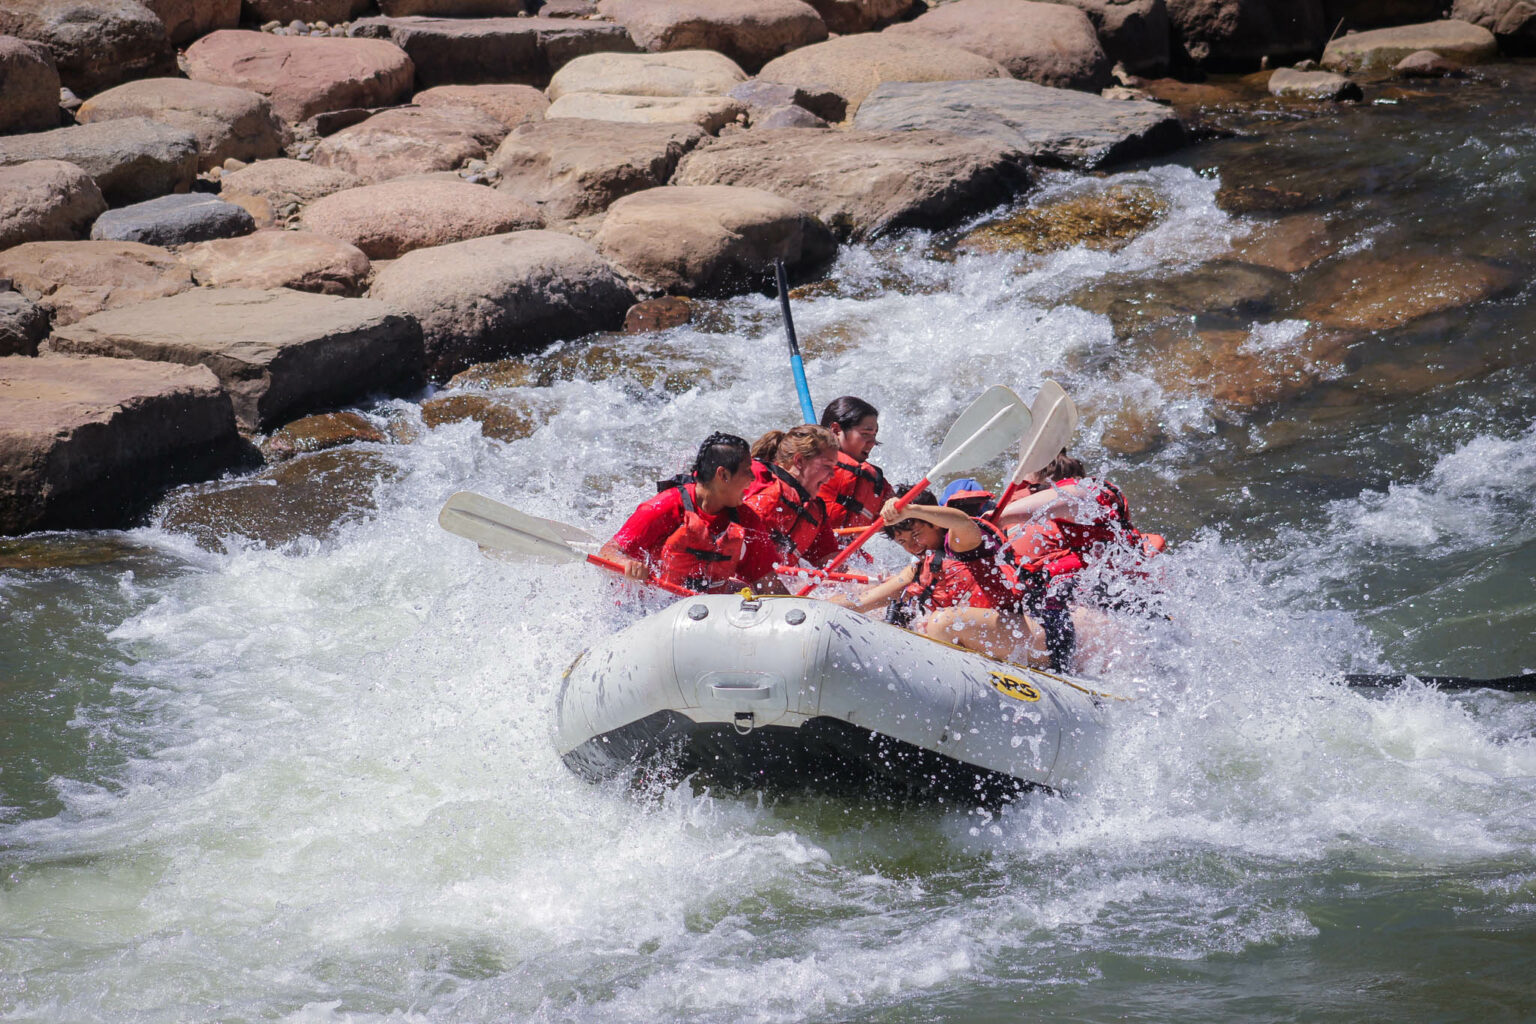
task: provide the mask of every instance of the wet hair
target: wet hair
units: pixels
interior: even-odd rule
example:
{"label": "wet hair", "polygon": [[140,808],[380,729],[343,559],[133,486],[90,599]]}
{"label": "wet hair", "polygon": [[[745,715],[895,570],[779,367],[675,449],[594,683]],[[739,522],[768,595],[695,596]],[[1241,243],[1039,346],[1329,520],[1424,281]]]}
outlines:
{"label": "wet hair", "polygon": [[1033,486],[1042,490],[1047,483],[1068,479],[1080,479],[1088,475],[1085,467],[1079,458],[1068,455],[1064,447],[1059,454],[1039,474],[1040,482]]}
{"label": "wet hair", "polygon": [[692,468],[693,479],[698,482],[708,482],[714,480],[717,469],[724,468],[734,475],[752,456],[747,442],[741,437],[721,432],[715,432],[708,436],[701,445]]}
{"label": "wet hair", "polygon": [[765,463],[776,464],[786,468],[792,465],[796,458],[807,459],[823,454],[835,453],[840,446],[827,428],[808,424],[796,426],[787,431],[775,430],[767,432],[753,444],[751,451],[752,457]]}
{"label": "wet hair", "polygon": [[[928,488],[919,493],[910,504],[939,505],[939,501],[933,491]],[[895,527],[900,523],[882,527],[882,531],[887,538],[895,538]],[[897,494],[904,494],[913,486],[908,484],[897,488]],[[902,520],[898,522],[905,522],[908,520]]]}
{"label": "wet hair", "polygon": [[878,410],[867,402],[854,396],[842,396],[829,403],[822,412],[820,425],[825,428],[836,426],[845,431],[852,429],[865,419],[872,416],[878,417]]}

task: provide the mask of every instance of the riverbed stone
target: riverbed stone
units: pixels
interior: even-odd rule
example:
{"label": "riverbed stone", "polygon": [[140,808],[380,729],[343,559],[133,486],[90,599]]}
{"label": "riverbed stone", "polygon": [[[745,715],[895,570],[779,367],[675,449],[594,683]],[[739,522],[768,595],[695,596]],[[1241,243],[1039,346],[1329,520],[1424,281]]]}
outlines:
{"label": "riverbed stone", "polygon": [[747,79],[745,72],[733,61],[721,54],[704,50],[682,50],[672,52],[633,54],[589,54],[572,60],[554,74],[547,89],[548,98],[556,100],[569,93],[584,92],[620,95],[673,97],[694,96],[723,96]]}
{"label": "riverbed stone", "polygon": [[0,168],[0,251],[27,242],[80,239],[88,233],[91,223],[108,208],[94,179],[74,164],[57,160],[38,160]]}
{"label": "riverbed stone", "polygon": [[1240,261],[1290,273],[1302,271],[1338,251],[1339,243],[1333,236],[1326,217],[1313,213],[1297,213],[1273,219],[1257,219],[1253,221],[1250,233],[1233,244],[1233,256]]}
{"label": "riverbed stone", "polygon": [[110,210],[98,217],[90,233],[93,239],[141,243],[160,246],[175,246],[247,234],[255,230],[254,220],[244,208],[204,193],[191,193],[163,197]]}
{"label": "riverbed stone", "polygon": [[938,132],[853,130],[830,132],[784,129],[749,132],[725,138],[685,156],[674,176],[673,185],[735,185],[762,189],[798,202],[844,239],[863,240],[900,227],[945,227],[960,218],[996,206],[1028,188],[1033,180],[1026,156],[1018,150],[992,140]]}
{"label": "riverbed stone", "polygon": [[1006,79],[961,82],[883,83],[868,95],[854,119],[854,127],[863,130],[943,131],[988,138],[1026,152],[1034,162],[1050,166],[1090,169],[1120,161],[1158,155],[1180,148],[1187,138],[1179,118],[1164,105],[1143,101],[1108,100],[1092,94]]}
{"label": "riverbed stone", "polygon": [[564,220],[601,213],[621,196],[668,183],[682,157],[698,145],[705,133],[695,126],[664,124],[626,124],[614,122],[561,119],[528,124],[515,129],[493,154],[490,163],[502,176],[497,188],[539,206],[549,218]]}
{"label": "riverbed stone", "polygon": [[50,52],[62,84],[83,97],[131,79],[175,73],[174,55],[163,23],[151,10],[135,0],[6,0],[0,7],[0,33],[42,43]]}
{"label": "riverbed stone", "polygon": [[60,122],[60,78],[51,54],[45,46],[12,36],[0,35],[0,133],[41,130],[58,127]]}
{"label": "riverbed stone", "polygon": [[955,0],[934,8],[911,21],[891,26],[881,34],[932,40],[981,55],[1002,65],[1015,78],[1053,87],[1097,91],[1111,85],[1111,65],[1086,14],[1071,5],[1022,0]]}
{"label": "riverbed stone", "polygon": [[88,99],[75,114],[81,123],[101,122],[129,117],[141,117],[192,133],[198,143],[200,171],[208,171],[232,158],[247,162],[279,156],[288,139],[287,129],[264,96],[250,90],[176,78],[157,78],[125,83]]}
{"label": "riverbed stone", "polygon": [[215,373],[229,395],[239,424],[245,430],[264,430],[306,412],[353,401],[375,391],[398,393],[420,385],[423,346],[420,328],[410,316],[380,302],[307,293],[288,289],[265,290],[205,287],[163,299],[99,313],[54,332],[49,344],[54,351],[205,365]]}
{"label": "riverbed stone", "polygon": [[550,410],[527,400],[525,396],[450,393],[436,395],[421,405],[422,422],[430,429],[453,423],[472,421],[478,425],[482,436],[504,442],[521,440],[531,436],[549,418]]}
{"label": "riverbed stone", "polygon": [[403,100],[410,90],[414,72],[411,60],[400,48],[385,40],[275,35],[253,31],[223,30],[207,35],[188,48],[185,55],[187,76],[193,80],[251,90],[268,98],[276,115],[293,124],[323,112],[350,108],[385,106]]}
{"label": "riverbed stone", "polygon": [[139,0],[163,22],[171,44],[181,46],[215,30],[237,28],[240,19],[241,0]]}
{"label": "riverbed stone", "polygon": [[1241,329],[1202,329],[1183,324],[1162,328],[1144,341],[1155,349],[1156,357],[1146,360],[1149,373],[1165,393],[1211,401],[1213,415],[1222,422],[1241,422],[1257,409],[1292,400],[1315,388],[1328,371],[1336,371],[1351,335],[1309,327],[1296,336],[1283,335],[1277,340],[1266,339],[1264,332]]}
{"label": "riverbed stone", "polygon": [[696,96],[672,97],[617,95],[574,91],[552,102],[545,115],[549,121],[572,118],[585,120],[640,124],[676,124],[696,126],[710,135],[747,114],[745,105],[723,96]]}
{"label": "riverbed stone", "polygon": [[1415,25],[1378,29],[1337,37],[1326,46],[1321,62],[1324,68],[1345,72],[1387,72],[1407,56],[1422,50],[1430,50],[1463,64],[1474,64],[1493,59],[1497,54],[1497,44],[1492,31],[1465,21],[1444,20]]}
{"label": "riverbed stone", "polygon": [[48,315],[45,310],[19,293],[12,291],[0,291],[0,356],[20,355],[36,356],[39,344],[47,338],[50,328]]}
{"label": "riverbed stone", "polygon": [[1132,74],[1150,76],[1165,74],[1170,64],[1170,44],[1171,28],[1165,0],[1050,0],[1050,2],[1067,3],[1085,13],[1094,27],[1100,43],[1111,64],[1120,63]]}
{"label": "riverbed stone", "polygon": [[814,8],[800,0],[600,0],[599,13],[625,27],[641,49],[651,52],[686,50],[710,50],[720,52],[751,73],[782,54],[827,39],[827,26]]}
{"label": "riverbed stone", "polygon": [[606,22],[544,17],[455,19],[420,17],[392,18],[359,18],[349,30],[353,36],[392,41],[410,56],[415,65],[418,87],[458,84],[521,84],[544,87],[558,68],[578,56],[598,52],[635,52],[635,43],[622,26]]}
{"label": "riverbed stone", "polygon": [[908,15],[916,5],[916,0],[806,0],[820,15],[829,32],[841,35],[867,32],[881,28]]}
{"label": "riverbed stone", "polygon": [[486,235],[543,227],[543,217],[533,205],[494,189],[459,181],[407,178],[336,192],[309,204],[300,218],[305,229],[345,241],[362,250],[371,259],[393,259],[415,249],[443,245]]}
{"label": "riverbed stone", "polygon": [[1393,69],[1394,74],[1401,78],[1439,78],[1462,75],[1461,63],[1445,58],[1431,50],[1421,50],[1409,55],[1395,65]]}
{"label": "riverbed stone", "polygon": [[1328,72],[1295,70],[1290,68],[1279,68],[1269,76],[1268,87],[1270,94],[1277,97],[1328,101],[1358,101],[1363,99],[1363,92],[1358,84],[1343,75]]}
{"label": "riverbed stone", "polygon": [[225,172],[221,178],[221,197],[239,203],[244,196],[264,199],[274,212],[289,209],[294,211],[324,196],[364,184],[355,174],[335,168],[318,166],[309,161],[280,158],[255,162],[243,168]]}
{"label": "riverbed stone", "polygon": [[956,244],[959,250],[973,252],[1021,252],[1038,256],[1080,246],[1095,251],[1119,251],[1161,221],[1167,211],[1167,204],[1152,188],[1115,186],[1024,208],[972,229]]}
{"label": "riverbed stone", "polygon": [[231,406],[216,377],[204,367],[124,360],[12,356],[0,357],[0,533],[15,534],[39,529],[124,527],[168,484],[199,478],[222,470],[236,459],[241,447]]}
{"label": "riverbed stone", "polygon": [[181,253],[199,286],[262,289],[286,288],[331,295],[360,296],[371,271],[371,262],[361,250],[345,242],[307,231],[263,230],[241,237],[209,241],[189,248]]}
{"label": "riverbed stone", "polygon": [[1326,23],[1321,0],[1289,0],[1280,4],[1264,0],[1167,0],[1175,53],[1181,61],[1218,70],[1253,70],[1267,57],[1271,65],[1316,56],[1333,26]]}
{"label": "riverbed stone", "polygon": [[1150,279],[1132,275],[1113,275],[1071,293],[1065,301],[1080,308],[1109,317],[1117,336],[1127,337],[1167,322],[1211,315],[1257,318],[1273,314],[1291,290],[1290,276],[1271,269],[1229,260],[1217,260],[1186,271],[1174,272]]}
{"label": "riverbed stone", "polygon": [[177,256],[163,249],[141,243],[85,240],[32,242],[0,252],[0,278],[10,280],[17,291],[46,309],[55,328],[69,324],[100,311],[177,294],[195,287],[190,270]]}
{"label": "riverbed stone", "polygon": [[269,463],[281,462],[299,455],[322,451],[357,443],[385,443],[388,437],[381,429],[361,414],[353,411],[338,411],[307,416],[286,424],[273,432],[260,447],[263,455]]}
{"label": "riverbed stone", "polygon": [[409,313],[421,324],[430,376],[443,380],[473,363],[539,349],[553,341],[619,327],[634,298],[628,286],[593,246],[570,235],[547,231],[516,231],[408,253],[379,272],[369,296]]}
{"label": "riverbed stone", "polygon": [[1479,26],[1493,33],[1502,51],[1514,56],[1527,56],[1536,51],[1536,3],[1531,0],[1455,0],[1450,13],[1451,18]]}
{"label": "riverbed stone", "polygon": [[418,92],[411,101],[423,109],[459,108],[466,106],[496,120],[509,131],[524,123],[542,120],[550,101],[543,91],[527,85],[498,85],[438,86]]}
{"label": "riverbed stone", "polygon": [[380,112],[321,141],[313,151],[312,162],[320,166],[343,169],[365,182],[378,182],[407,175],[458,169],[468,160],[484,160],[508,132],[501,122],[472,108],[427,109],[419,108],[398,108]]}
{"label": "riverbed stone", "polygon": [[142,118],[127,118],[24,135],[0,137],[0,167],[36,160],[62,160],[76,165],[92,177],[109,205],[138,202],[175,192],[186,192],[197,174],[198,145],[195,137],[189,132]]}
{"label": "riverbed stone", "polygon": [[1373,331],[1389,330],[1426,316],[1458,309],[1503,293],[1521,279],[1507,267],[1436,251],[1400,249],[1389,254],[1366,252],[1329,265],[1311,284],[1310,299],[1299,315],[1330,328]]}

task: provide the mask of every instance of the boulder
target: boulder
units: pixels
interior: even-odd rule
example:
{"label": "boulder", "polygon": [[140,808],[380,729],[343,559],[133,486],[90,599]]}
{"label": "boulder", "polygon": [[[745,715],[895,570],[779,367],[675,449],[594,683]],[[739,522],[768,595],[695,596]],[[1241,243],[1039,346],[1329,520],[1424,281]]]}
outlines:
{"label": "boulder", "polygon": [[1493,59],[1497,54],[1497,44],[1492,31],[1469,22],[1447,20],[1414,25],[1379,29],[1351,34],[1336,38],[1327,45],[1322,58],[1323,67],[1336,71],[1388,71],[1407,56],[1422,50],[1430,50],[1446,58],[1465,64],[1474,64]]}
{"label": "boulder", "polygon": [[1119,251],[1164,219],[1168,204],[1151,188],[1118,185],[1030,205],[968,231],[955,246],[965,252],[1010,252],[1044,255],[1076,247],[1109,252]]}
{"label": "boulder", "polygon": [[1506,53],[1523,56],[1536,52],[1536,0],[1454,0],[1450,15],[1454,19],[1474,24],[1493,33],[1501,49]]}
{"label": "boulder", "polygon": [[1275,70],[1269,78],[1268,87],[1270,94],[1277,97],[1333,101],[1358,101],[1363,99],[1363,92],[1359,85],[1343,75],[1328,72],[1302,71],[1289,68],[1281,68]]}
{"label": "boulder", "polygon": [[347,21],[364,12],[370,5],[370,0],[244,0],[244,8],[249,22],[258,24],[276,21],[288,24],[296,20],[308,23],[323,20],[333,25]]}
{"label": "boulder", "polygon": [[552,410],[523,396],[491,396],[483,394],[448,393],[438,395],[421,404],[422,423],[432,429],[448,424],[470,421],[477,423],[482,436],[507,443],[529,437],[550,418]]}
{"label": "boulder", "polygon": [[1170,23],[1165,0],[1049,0],[1049,2],[1067,3],[1088,15],[1110,64],[1120,63],[1132,74],[1153,76],[1167,73],[1170,61]]}
{"label": "boulder", "polygon": [[0,253],[0,277],[11,280],[15,289],[47,310],[55,328],[76,322],[96,312],[178,294],[195,286],[189,269],[180,259],[163,249],[138,243],[102,241],[58,241],[28,243]]}
{"label": "boulder", "polygon": [[472,108],[425,109],[419,108],[401,108],[382,111],[321,141],[312,154],[312,161],[319,166],[337,168],[348,172],[365,182],[378,182],[405,175],[457,169],[470,159],[484,159],[508,133],[502,123]]}
{"label": "boulder", "polygon": [[231,158],[247,162],[279,156],[287,140],[287,130],[265,97],[249,90],[175,78],[158,78],[126,83],[88,99],[75,114],[80,123],[94,123],[138,116],[188,132],[196,138],[199,152],[199,170],[207,171]]}
{"label": "boulder", "polygon": [[161,20],[172,44],[181,46],[215,30],[237,28],[240,19],[241,0],[139,0]]}
{"label": "boulder", "polygon": [[551,342],[619,327],[634,298],[628,287],[592,246],[570,235],[546,231],[516,231],[410,253],[380,271],[369,296],[413,315],[422,327],[430,376],[442,380],[474,363],[535,350]]}
{"label": "boulder", "polygon": [[1434,51],[1422,50],[1403,58],[1393,69],[1394,74],[1403,78],[1438,78],[1452,76],[1459,76],[1462,72],[1462,65],[1457,62],[1446,59]]}
{"label": "boulder", "polygon": [[273,111],[287,122],[298,122],[322,112],[358,107],[379,107],[399,102],[409,93],[415,71],[411,61],[400,48],[384,40],[275,35],[251,31],[216,31],[191,45],[185,55],[187,76],[193,80],[256,91],[270,100]]}
{"label": "boulder", "polygon": [[1266,57],[1272,65],[1317,55],[1333,26],[1325,22],[1321,0],[1288,0],[1282,4],[1264,0],[1166,0],[1172,29],[1175,55],[1182,61],[1218,70],[1252,70]]}
{"label": "boulder", "polygon": [[0,35],[0,133],[35,131],[58,127],[60,123],[60,78],[51,55],[46,47],[11,36]]}
{"label": "boulder", "polygon": [[536,207],[492,188],[462,182],[433,179],[399,179],[337,192],[313,202],[302,214],[303,228],[346,241],[362,250],[371,259],[392,259],[414,249],[441,245],[491,234],[542,227],[544,222]]}
{"label": "boulder", "polygon": [[547,120],[576,119],[641,124],[682,124],[695,126],[710,134],[718,133],[723,126],[734,122],[746,113],[746,106],[723,96],[709,97],[699,96],[677,97],[635,96],[579,92],[566,94],[552,103],[546,113]]}
{"label": "boulder", "polygon": [[693,304],[688,298],[677,296],[664,296],[638,302],[626,312],[623,325],[623,332],[632,334],[666,330],[686,325],[692,320]]}
{"label": "boulder", "polygon": [[1110,64],[1087,15],[1073,6],[1027,0],[956,0],[933,9],[911,21],[889,27],[882,35],[931,40],[972,52],[1001,64],[1014,77],[1047,86],[1097,91],[1111,85]]}
{"label": "boulder", "polygon": [[635,54],[589,54],[572,60],[553,75],[547,90],[548,98],[556,100],[569,93],[582,92],[655,97],[723,96],[748,78],[735,62],[712,51],[684,50],[674,52]]}
{"label": "boulder", "polygon": [[243,430],[264,430],[309,411],[351,402],[377,391],[397,393],[420,385],[422,352],[420,328],[412,318],[377,301],[312,294],[289,289],[261,290],[207,288],[93,315],[67,327],[56,328],[49,345],[56,351],[209,366],[224,386]]}
{"label": "boulder", "polygon": [[256,162],[246,167],[224,173],[221,178],[221,196],[232,201],[239,201],[241,197],[255,197],[265,200],[275,212],[288,207],[298,208],[326,195],[365,184],[357,176],[340,169],[316,166],[312,162],[281,158]]}
{"label": "boulder", "polygon": [[195,137],[188,132],[140,118],[127,118],[19,136],[0,137],[0,167],[38,160],[60,160],[74,164],[92,177],[106,201],[113,205],[137,202],[175,192],[186,192],[197,174],[198,146]]}
{"label": "boulder", "polygon": [[853,116],[866,96],[883,81],[948,81],[1011,77],[999,63],[966,50],[944,45],[926,37],[907,37],[886,32],[840,37],[800,49],[768,63],[757,76],[760,81],[796,87],[813,96],[833,93],[837,102],[826,107],[818,103],[801,104],[830,121]]}
{"label": "boulder", "polygon": [[810,128],[815,129],[825,129],[830,127],[828,122],[802,107],[795,105],[784,105],[752,116],[750,126],[754,129]]}
{"label": "boulder", "polygon": [[846,105],[842,97],[830,91],[752,79],[730,90],[729,96],[743,103],[747,108],[749,118],[755,123],[770,112],[786,106],[799,106],[830,122],[841,122],[846,114]]}
{"label": "boulder", "polygon": [[94,180],[77,166],[59,160],[39,160],[0,168],[0,251],[28,242],[78,239],[85,236],[95,218],[108,208]]}
{"label": "boulder", "polygon": [[831,232],[802,204],[759,189],[717,185],[650,189],[619,199],[609,210],[593,242],[602,253],[651,292],[691,295],[721,295],[758,287],[772,279],[775,260],[783,260],[792,271],[812,272],[830,261],[837,247]]}
{"label": "boulder", "polygon": [[248,234],[255,230],[254,219],[244,208],[204,193],[167,196],[111,210],[97,218],[91,232],[91,239],[141,243],[160,246],[174,246]]}
{"label": "boulder", "polygon": [[502,176],[498,188],[538,206],[552,219],[565,220],[600,213],[623,195],[667,184],[683,155],[697,146],[705,134],[697,127],[662,124],[636,124],[565,119],[526,124],[509,135],[490,160]]}
{"label": "boulder", "polygon": [[1005,79],[990,79],[965,82],[884,83],[867,96],[853,121],[860,130],[944,131],[987,138],[1027,153],[1034,162],[1051,166],[1090,169],[1125,160],[1158,155],[1180,147],[1187,140],[1181,122],[1168,107],[1153,102],[1109,100],[1082,92]]}
{"label": "boulder", "polygon": [[550,101],[542,91],[530,85],[500,85],[439,86],[421,91],[413,97],[412,102],[423,109],[470,108],[494,119],[509,131],[524,123],[542,120]]}
{"label": "boulder", "polygon": [[726,138],[685,156],[673,178],[673,185],[736,185],[761,189],[798,202],[845,239],[863,240],[900,227],[938,227],[1005,202],[1030,186],[1032,177],[1026,156],[1018,150],[990,140],[936,132],[863,131],[827,132],[784,129],[755,131]]}
{"label": "boulder", "polygon": [[[47,338],[50,328],[48,312],[18,292],[4,291],[0,293],[0,356],[22,355],[34,357],[37,353],[39,344]],[[5,393],[0,389],[0,398]]]}
{"label": "boulder", "polygon": [[1386,255],[1367,251],[1331,265],[1314,283],[1310,300],[1300,315],[1330,328],[1373,331],[1390,330],[1425,316],[1461,308],[1502,293],[1520,281],[1519,276],[1503,266],[1428,250],[1399,250]]}
{"label": "boulder", "polygon": [[523,0],[378,0],[378,6],[381,14],[387,17],[426,16],[472,18],[510,16],[516,16],[527,11]]}
{"label": "boulder", "polygon": [[595,52],[635,52],[635,43],[621,26],[604,22],[536,17],[460,19],[419,17],[359,19],[349,30],[353,36],[391,41],[412,57],[419,87],[453,84],[522,84],[544,87],[555,71],[574,58]]}
{"label": "boulder", "polygon": [[368,257],[353,245],[322,235],[304,231],[264,230],[240,237],[210,241],[191,247],[182,254],[198,284],[206,287],[258,289],[287,288],[330,295],[359,296],[372,270]]}
{"label": "boulder", "polygon": [[801,47],[827,39],[827,26],[813,7],[799,0],[599,0],[599,13],[625,27],[641,49],[651,52],[687,50],[712,50],[723,54],[748,71],[756,71],[772,59]]}
{"label": "boulder", "polygon": [[361,414],[349,410],[307,416],[286,424],[271,434],[261,447],[264,457],[270,462],[279,462],[301,455],[357,443],[386,443],[387,435]]}
{"label": "boulder", "polygon": [[167,485],[212,475],[234,462],[241,447],[228,397],[208,369],[131,360],[12,356],[0,358],[0,533],[15,534],[38,529],[125,527]]}
{"label": "boulder", "polygon": [[163,22],[150,10],[135,0],[6,0],[0,7],[0,34],[11,35],[43,44],[50,51],[62,84],[83,97],[131,79],[175,73],[175,60]]}
{"label": "boulder", "polygon": [[905,17],[916,5],[916,0],[806,0],[822,18],[829,32],[843,35],[868,32]]}

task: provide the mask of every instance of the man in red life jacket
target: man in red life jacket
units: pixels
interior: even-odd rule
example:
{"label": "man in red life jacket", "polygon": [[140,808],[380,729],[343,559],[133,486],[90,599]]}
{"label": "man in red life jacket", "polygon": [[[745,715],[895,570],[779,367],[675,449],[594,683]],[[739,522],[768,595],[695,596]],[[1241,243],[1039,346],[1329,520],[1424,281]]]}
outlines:
{"label": "man in red life jacket", "polygon": [[838,448],[830,431],[814,425],[800,425],[788,431],[769,431],[752,446],[755,480],[746,493],[745,504],[761,517],[780,551],[781,560],[794,563],[802,559],[813,565],[824,565],[841,547],[828,521],[826,505],[816,492],[834,471]]}
{"label": "man in red life jacket", "polygon": [[728,592],[748,585],[761,592],[785,592],[773,569],[776,553],[765,524],[755,512],[743,505],[745,492],[753,481],[752,459],[745,439],[717,432],[705,440],[696,458],[691,482],[680,482],[641,504],[603,549],[602,555],[624,564],[627,577],[642,580],[654,574],[666,582],[710,592]]}
{"label": "man in red life jacket", "polygon": [[828,404],[822,414],[821,426],[831,431],[839,446],[838,463],[832,475],[821,487],[819,495],[825,502],[831,528],[866,526],[877,518],[881,505],[895,493],[880,469],[867,461],[878,441],[878,412],[872,405],[852,396],[843,396]]}

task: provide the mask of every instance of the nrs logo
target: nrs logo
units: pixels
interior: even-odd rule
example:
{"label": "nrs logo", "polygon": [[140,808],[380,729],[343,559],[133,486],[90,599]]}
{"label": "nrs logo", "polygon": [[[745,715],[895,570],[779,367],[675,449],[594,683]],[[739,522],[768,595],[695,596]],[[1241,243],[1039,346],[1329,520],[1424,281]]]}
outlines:
{"label": "nrs logo", "polygon": [[1039,701],[1041,697],[1040,691],[1033,685],[1017,677],[991,671],[990,675],[994,688],[1005,695],[1020,700],[1032,702]]}

